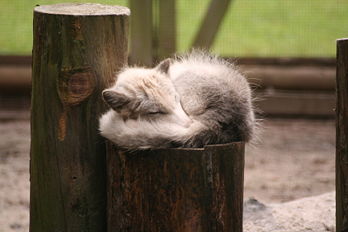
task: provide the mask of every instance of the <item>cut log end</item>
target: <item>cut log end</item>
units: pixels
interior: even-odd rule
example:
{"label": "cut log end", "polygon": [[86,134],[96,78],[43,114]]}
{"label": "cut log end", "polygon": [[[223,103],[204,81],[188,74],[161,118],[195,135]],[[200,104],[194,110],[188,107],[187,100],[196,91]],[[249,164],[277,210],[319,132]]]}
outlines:
{"label": "cut log end", "polygon": [[342,38],[338,39],[335,41],[340,42],[343,43],[341,42],[348,43],[348,38]]}
{"label": "cut log end", "polygon": [[130,16],[130,11],[127,7],[106,5],[93,3],[61,3],[63,4],[44,5],[35,7],[34,12],[46,14],[61,15],[84,16],[96,16],[117,15],[125,15]]}

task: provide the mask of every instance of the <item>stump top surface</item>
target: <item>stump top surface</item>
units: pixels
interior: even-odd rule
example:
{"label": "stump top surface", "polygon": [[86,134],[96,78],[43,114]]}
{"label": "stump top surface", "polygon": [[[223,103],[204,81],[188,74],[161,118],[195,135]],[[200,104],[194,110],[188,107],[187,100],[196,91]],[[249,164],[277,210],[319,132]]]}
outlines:
{"label": "stump top surface", "polygon": [[33,11],[46,14],[62,15],[85,16],[95,16],[118,15],[130,15],[130,11],[127,7],[106,5],[93,3],[64,3],[60,4],[44,5],[35,7]]}
{"label": "stump top surface", "polygon": [[336,40],[338,41],[336,42],[348,42],[348,38],[340,38]]}

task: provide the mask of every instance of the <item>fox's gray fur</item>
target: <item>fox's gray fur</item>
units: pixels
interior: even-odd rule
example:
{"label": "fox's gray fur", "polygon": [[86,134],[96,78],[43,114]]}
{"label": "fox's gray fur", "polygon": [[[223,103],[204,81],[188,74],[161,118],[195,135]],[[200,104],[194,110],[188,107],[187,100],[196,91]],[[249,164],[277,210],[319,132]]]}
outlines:
{"label": "fox's gray fur", "polygon": [[251,90],[247,81],[236,69],[233,65],[217,57],[199,51],[195,51],[186,55],[162,61],[157,67],[150,69],[134,67],[126,67],[119,73],[116,83],[110,88],[103,91],[103,99],[113,108],[100,118],[100,130],[102,135],[121,147],[127,149],[149,149],[169,147],[201,147],[208,144],[228,143],[234,141],[248,141],[254,136],[255,120],[252,102]]}

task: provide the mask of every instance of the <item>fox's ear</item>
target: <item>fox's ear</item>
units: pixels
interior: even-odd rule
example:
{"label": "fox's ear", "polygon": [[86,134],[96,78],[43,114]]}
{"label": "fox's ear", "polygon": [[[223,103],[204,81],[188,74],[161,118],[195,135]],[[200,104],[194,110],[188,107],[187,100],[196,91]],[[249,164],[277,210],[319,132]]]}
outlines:
{"label": "fox's ear", "polygon": [[166,74],[167,74],[170,66],[173,62],[173,59],[169,58],[166,59],[159,63],[156,67],[157,70]]}
{"label": "fox's ear", "polygon": [[118,111],[122,109],[124,107],[131,102],[131,99],[125,95],[124,94],[109,90],[104,90],[102,93],[103,98],[106,103],[113,109],[116,111]]}

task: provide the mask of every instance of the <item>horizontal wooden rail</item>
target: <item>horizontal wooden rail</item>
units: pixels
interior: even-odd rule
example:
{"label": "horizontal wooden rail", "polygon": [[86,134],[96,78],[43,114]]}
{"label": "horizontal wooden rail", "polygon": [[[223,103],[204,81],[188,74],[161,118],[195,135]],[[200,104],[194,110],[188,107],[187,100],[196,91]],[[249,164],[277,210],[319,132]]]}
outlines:
{"label": "horizontal wooden rail", "polygon": [[[312,66],[308,65],[304,66],[294,65],[289,66],[277,65],[256,65],[244,64],[239,66],[242,72],[245,73],[249,80],[255,87],[260,88],[291,89],[289,90],[309,90],[332,91],[335,89],[335,66]],[[19,92],[23,91],[28,92],[31,87],[31,67],[28,65],[0,65],[0,90],[3,92]]]}
{"label": "horizontal wooden rail", "polygon": [[323,92],[293,91],[273,91],[257,92],[255,94],[257,99],[256,104],[257,108],[263,113],[267,116],[301,116],[321,118],[333,118],[335,113],[334,111],[335,105],[335,96],[334,92],[330,93]]}
{"label": "horizontal wooden rail", "polygon": [[335,68],[326,66],[321,67],[317,66],[288,66],[266,65],[240,65],[239,67],[241,71],[245,74],[251,84],[256,88],[267,88],[289,90],[306,90],[329,91],[334,91],[335,87]]}
{"label": "horizontal wooden rail", "polygon": [[2,94],[7,94],[12,93],[16,94],[21,95],[24,93],[29,93],[31,89],[31,75],[32,71],[31,66],[27,65],[21,65],[17,66],[11,65],[0,65],[0,90]]}
{"label": "horizontal wooden rail", "polygon": [[[257,89],[261,91],[262,98],[259,102],[260,109],[267,115],[297,115],[316,116],[327,116],[332,117],[334,112],[332,111],[333,106],[335,83],[335,59],[329,58],[239,58],[241,59],[228,58],[238,64],[242,72],[246,74],[251,84]],[[0,56],[0,90],[1,94],[23,95],[29,93],[31,88],[31,57]],[[285,107],[287,103],[291,104],[294,108]]]}
{"label": "horizontal wooden rail", "polygon": [[335,67],[336,63],[336,59],[335,58],[325,57],[311,57],[307,58],[301,57],[226,57],[224,58],[228,60],[231,62],[236,63],[242,65],[264,65],[287,66],[302,66],[300,65],[309,66],[328,66]]}
{"label": "horizontal wooden rail", "polygon": [[[223,57],[231,62],[236,63],[240,65],[270,65],[293,66],[303,65],[314,66],[328,66],[335,67],[336,63],[336,59],[332,57],[310,57],[306,58],[300,57]],[[31,65],[32,58],[31,56],[9,55],[0,55],[0,65]],[[158,58],[154,57],[154,60],[159,60]]]}
{"label": "horizontal wooden rail", "polygon": [[31,65],[32,60],[32,56],[24,56],[6,55],[0,55],[0,65]]}

